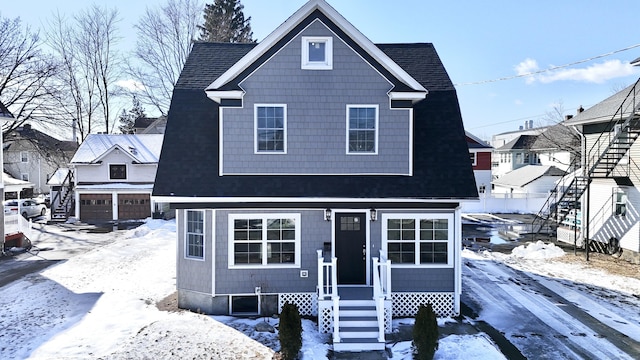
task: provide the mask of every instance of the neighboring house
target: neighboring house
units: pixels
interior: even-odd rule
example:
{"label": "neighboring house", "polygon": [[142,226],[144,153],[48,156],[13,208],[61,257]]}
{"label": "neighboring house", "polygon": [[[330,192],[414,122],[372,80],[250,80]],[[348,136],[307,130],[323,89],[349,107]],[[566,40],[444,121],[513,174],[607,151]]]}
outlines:
{"label": "neighboring house", "polygon": [[47,183],[50,176],[61,166],[66,166],[78,147],[77,143],[73,141],[62,141],[33,128],[28,124],[24,124],[4,136],[4,169],[15,178],[34,183],[34,194],[48,194],[50,189]]}
{"label": "neighboring house", "polygon": [[526,165],[510,172],[500,177],[492,182],[494,186],[494,193],[499,194],[546,194],[555,187],[557,181],[564,176],[566,172],[554,166],[544,165]]}
{"label": "neighboring house", "polygon": [[579,166],[581,150],[581,141],[580,134],[573,128],[565,125],[563,122],[562,123],[547,127],[545,131],[538,135],[531,147],[530,150],[536,153],[540,164],[545,165],[554,166],[568,172],[575,170]]}
{"label": "neighboring house", "polygon": [[501,147],[515,139],[521,135],[538,135],[545,131],[547,127],[533,127],[533,120],[526,120],[523,126],[520,126],[518,130],[505,132],[503,133],[493,135],[489,143],[493,148],[497,148]]}
{"label": "neighboring house", "polygon": [[492,157],[493,147],[479,138],[468,132],[465,132],[470,158],[472,164],[477,188],[479,194],[490,195],[491,193],[492,171]]}
{"label": "neighboring house", "polygon": [[[164,135],[154,134],[139,135],[135,134],[90,134],[80,146],[70,163],[75,181],[74,195],[75,205],[75,216],[85,222],[99,223],[103,222],[142,219],[150,217],[155,210],[155,203],[150,199]],[[68,174],[56,174],[56,180],[62,178],[63,185]]]}
{"label": "neighboring house", "polygon": [[[611,253],[621,253],[624,258],[640,263],[640,216],[637,211],[640,204],[640,173],[637,165],[640,160],[640,142],[635,141],[640,134],[640,79],[639,81],[568,120],[565,124],[577,127],[584,137],[583,149],[587,152],[583,157],[581,174],[571,179],[572,181],[562,193],[558,200],[580,199],[579,202],[569,201],[577,206],[573,209],[569,209],[569,213],[590,214],[580,222],[581,228],[576,242],[580,245],[586,240],[591,241],[590,249],[597,250],[602,249]],[[573,233],[573,229],[562,226],[557,229],[559,238],[563,238],[563,232]],[[573,234],[567,238],[574,238]]]}
{"label": "neighboring house", "polygon": [[166,126],[167,118],[166,116],[161,116],[156,118],[149,118],[143,117],[135,120],[134,125],[133,132],[136,134],[164,134]]}
{"label": "neighboring house", "polygon": [[174,90],[153,197],[176,208],[178,247],[176,287],[179,307],[215,314],[276,314],[285,302],[295,303],[303,316],[317,315],[320,332],[332,332],[334,351],[384,349],[384,333],[391,330],[391,317],[414,316],[420,304],[431,303],[442,317],[460,312],[461,270],[461,231],[460,200],[478,198],[455,89],[431,43],[375,45],[323,0],[310,0],[259,44],[195,43]]}
{"label": "neighboring house", "polygon": [[505,174],[524,166],[539,164],[538,154],[531,149],[539,135],[519,135],[502,146],[495,148],[493,154],[492,171],[492,175],[495,179],[499,178]]}

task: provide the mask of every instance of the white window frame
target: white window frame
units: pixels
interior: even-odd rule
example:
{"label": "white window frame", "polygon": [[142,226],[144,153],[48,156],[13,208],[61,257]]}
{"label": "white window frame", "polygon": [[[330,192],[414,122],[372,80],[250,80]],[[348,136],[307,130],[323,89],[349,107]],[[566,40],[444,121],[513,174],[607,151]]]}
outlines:
{"label": "white window frame", "polygon": [[[413,240],[415,245],[414,264],[398,263],[392,263],[392,268],[454,268],[454,258],[455,246],[454,215],[446,213],[395,213],[393,214],[382,214],[382,248],[388,253],[388,219],[411,219],[415,220],[415,240]],[[425,241],[421,241],[419,235],[420,229],[419,224],[420,220],[435,220],[438,219],[446,219],[448,222],[447,257],[447,263],[425,264],[420,263],[420,243]],[[390,242],[397,242],[393,240]]]}
{"label": "white window frame", "polygon": [[[300,268],[301,264],[301,215],[298,213],[255,213],[251,214],[229,214],[228,219],[228,269],[248,269],[263,268],[267,269],[284,268]],[[294,259],[294,263],[284,264],[269,264],[267,258],[267,245],[268,241],[266,235],[267,227],[263,226],[262,230],[263,234],[261,242],[262,264],[235,264],[234,251],[234,224],[235,220],[241,220],[248,219],[252,220],[259,219],[265,224],[268,219],[283,219],[288,218],[295,220]]]}
{"label": "white window frame", "polygon": [[[206,224],[207,226],[206,214],[204,210],[192,209],[186,209],[184,212],[184,258],[186,259],[200,261],[205,261],[206,253]],[[189,242],[188,235],[190,234],[189,230],[189,226],[188,215],[189,212],[198,212],[202,214],[202,233],[192,233],[194,234],[202,236],[202,256],[189,255]]]}
{"label": "white window frame", "polygon": [[20,155],[22,164],[23,163],[28,163],[29,161],[29,152],[27,151],[21,151]]}
{"label": "white window frame", "polygon": [[21,173],[21,180],[24,181],[30,181],[29,176],[29,174],[27,173]]}
{"label": "white window frame", "polygon": [[[287,154],[287,114],[287,104],[254,104],[254,154]],[[279,107],[283,109],[283,151],[267,150],[258,150],[258,108],[262,107],[271,108],[277,108]]]}
{"label": "white window frame", "polygon": [[[613,188],[613,212],[614,216],[625,217],[627,212],[628,202],[628,195],[626,190],[622,188]],[[620,205],[620,209],[625,209],[622,211],[618,211]],[[618,199],[618,195],[622,195],[620,199]]]}
{"label": "white window frame", "polygon": [[[346,120],[346,155],[377,155],[379,146],[379,104],[347,104],[346,107],[346,114],[345,118]],[[350,140],[349,136],[350,130],[350,121],[349,114],[352,108],[375,108],[375,117],[374,140],[374,151],[368,152],[350,151]]]}
{"label": "white window frame", "polygon": [[[301,42],[301,68],[304,70],[333,70],[333,38],[329,36],[327,37],[311,37],[303,36]],[[309,45],[314,42],[321,43],[325,43],[325,61],[310,61],[309,56]]]}

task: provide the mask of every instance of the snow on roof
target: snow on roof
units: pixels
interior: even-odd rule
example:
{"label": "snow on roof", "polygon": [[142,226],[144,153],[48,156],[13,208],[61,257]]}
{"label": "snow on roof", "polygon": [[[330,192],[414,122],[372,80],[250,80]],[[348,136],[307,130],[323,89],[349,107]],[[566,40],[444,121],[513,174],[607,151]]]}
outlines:
{"label": "snow on roof", "polygon": [[58,168],[54,173],[49,179],[47,182],[47,185],[52,186],[62,185],[70,170],[69,168]]}
{"label": "snow on roof", "polygon": [[163,134],[90,134],[80,146],[71,161],[72,164],[94,163],[116,148],[126,153],[136,161],[143,163],[157,163],[159,158],[164,136]]}
{"label": "snow on roof", "polygon": [[528,165],[509,172],[491,183],[497,185],[515,187],[523,187],[532,182],[544,176],[562,176],[566,173],[555,166],[547,165]]}

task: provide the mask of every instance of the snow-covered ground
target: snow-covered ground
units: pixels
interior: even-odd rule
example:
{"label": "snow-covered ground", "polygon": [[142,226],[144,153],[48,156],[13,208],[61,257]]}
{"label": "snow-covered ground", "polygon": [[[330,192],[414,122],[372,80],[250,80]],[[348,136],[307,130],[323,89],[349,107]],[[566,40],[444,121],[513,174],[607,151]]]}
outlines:
{"label": "snow-covered ground", "polygon": [[[38,257],[25,254],[17,261],[37,261],[43,259],[66,259],[51,267],[0,288],[0,359],[100,358],[105,359],[270,359],[278,348],[277,333],[255,331],[255,325],[264,321],[277,328],[277,319],[243,319],[232,317],[213,317],[183,311],[173,312],[157,310],[156,303],[175,292],[176,224],[170,221],[151,220],[136,229],[100,234],[64,230],[56,226],[37,225],[31,237],[35,245],[49,250],[40,252]],[[640,341],[640,309],[637,296],[640,292],[640,281],[635,278],[625,278],[552,260],[554,256],[562,256],[562,250],[534,244],[508,255],[464,251],[464,291],[478,306],[478,319],[464,321],[470,324],[481,319],[501,331],[526,354],[531,345],[527,340],[537,340],[529,333],[517,334],[518,313],[514,319],[507,316],[515,309],[530,309],[531,316],[560,334],[570,331],[564,328],[577,322],[571,315],[557,311],[537,298],[542,295],[523,290],[522,276],[587,309],[592,316],[628,335],[635,342]],[[435,359],[505,359],[487,333],[476,332],[472,334],[452,334],[441,339]],[[619,358],[630,357],[603,338],[589,334],[581,341],[559,337],[558,342],[576,342],[567,349],[553,353],[568,358],[579,358],[584,354],[575,349],[586,346],[585,353],[612,354]],[[303,359],[327,359],[329,348],[327,335],[318,334],[314,321],[303,320]],[[497,304],[478,287],[480,269],[503,290],[505,303]],[[393,359],[411,359],[411,341],[389,343]],[[395,320],[394,325],[411,323],[411,319]],[[15,260],[0,260],[0,270],[4,267]],[[442,319],[439,325],[444,326],[453,319]]]}

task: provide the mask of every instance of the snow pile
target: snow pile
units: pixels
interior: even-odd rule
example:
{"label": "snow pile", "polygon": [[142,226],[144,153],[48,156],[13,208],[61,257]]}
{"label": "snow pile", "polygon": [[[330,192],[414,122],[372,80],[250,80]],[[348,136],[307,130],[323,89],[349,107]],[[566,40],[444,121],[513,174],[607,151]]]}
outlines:
{"label": "snow pile", "polygon": [[564,256],[564,251],[560,248],[552,244],[546,244],[540,240],[535,243],[530,243],[527,245],[522,245],[517,247],[512,250],[512,255],[520,258],[527,259],[549,259]]}

